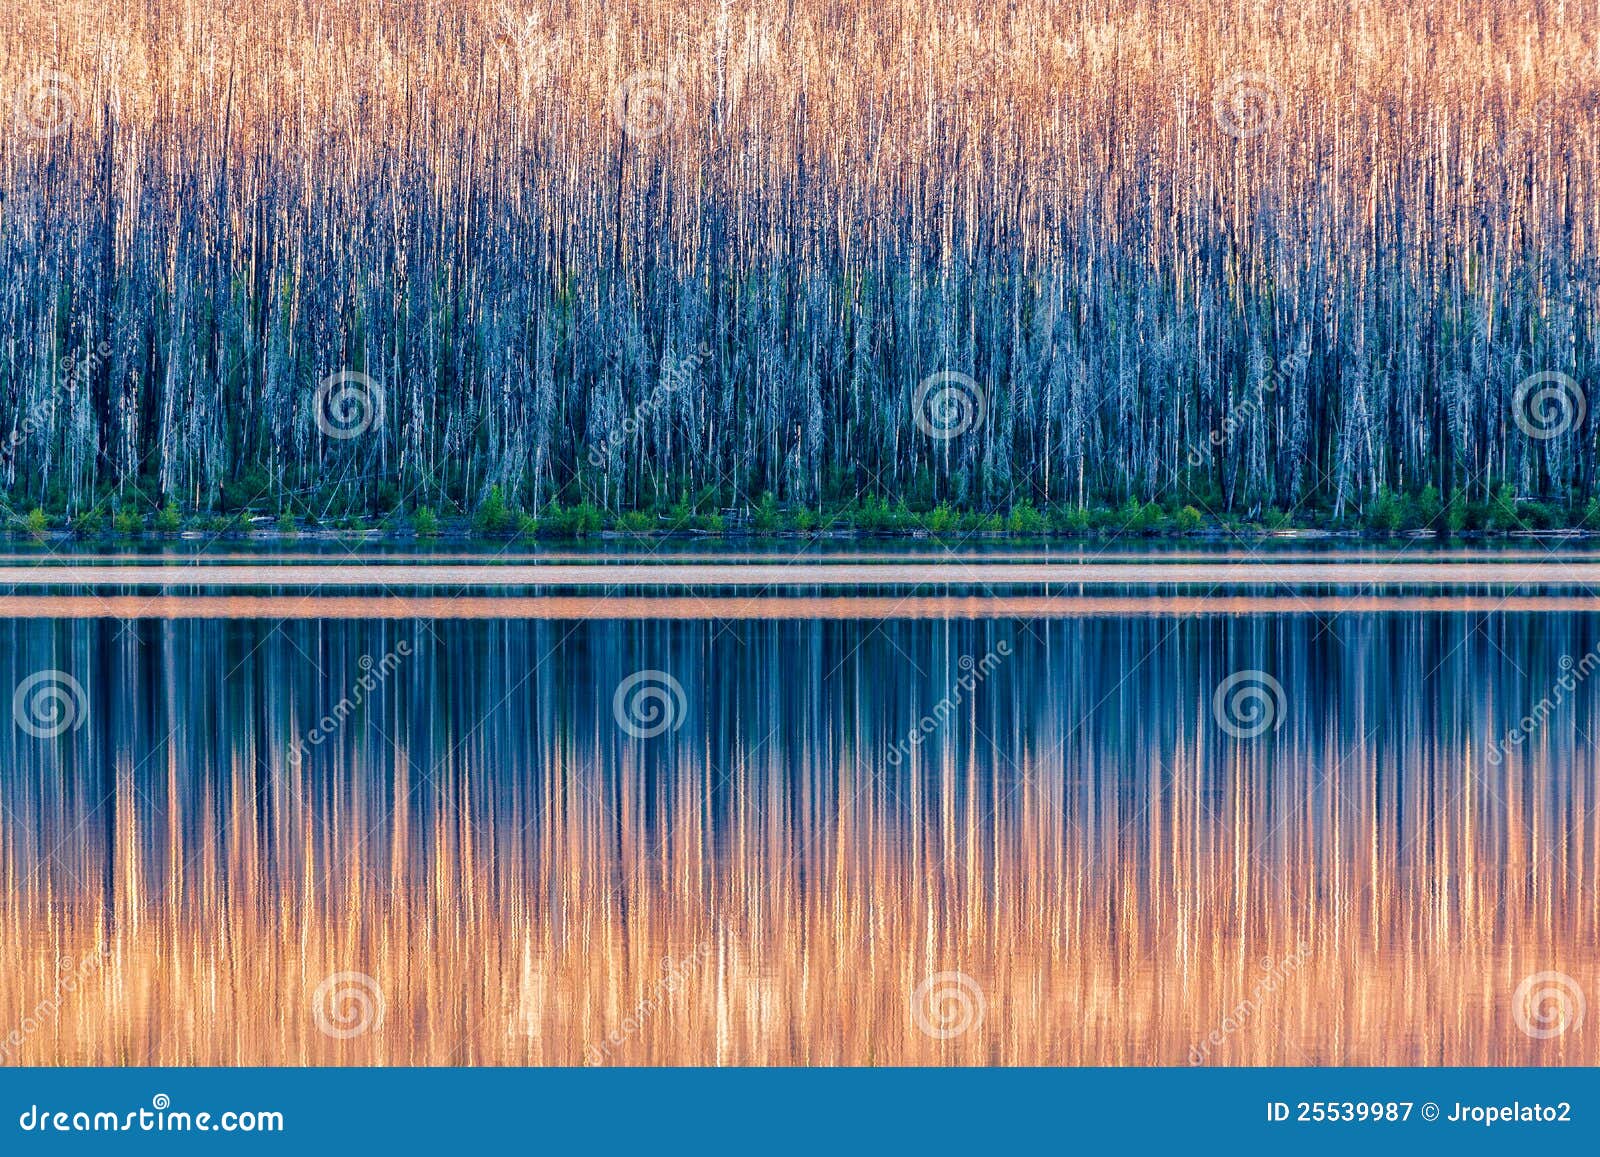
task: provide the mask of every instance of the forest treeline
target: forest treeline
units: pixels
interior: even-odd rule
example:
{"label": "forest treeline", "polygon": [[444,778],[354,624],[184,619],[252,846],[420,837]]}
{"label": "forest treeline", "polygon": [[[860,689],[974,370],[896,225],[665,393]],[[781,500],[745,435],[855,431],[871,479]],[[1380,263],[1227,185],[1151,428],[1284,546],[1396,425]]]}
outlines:
{"label": "forest treeline", "polygon": [[505,4],[384,0],[62,0],[43,7],[9,0],[2,82],[13,96],[0,153],[0,481],[12,512],[256,511],[323,518],[407,510],[655,510],[1158,511],[1332,522],[1537,502],[1565,521],[1595,498],[1596,298],[1600,285],[1600,8],[1535,0],[1464,0],[1418,6],[1336,0],[1081,0],[1077,3],[597,0]]}

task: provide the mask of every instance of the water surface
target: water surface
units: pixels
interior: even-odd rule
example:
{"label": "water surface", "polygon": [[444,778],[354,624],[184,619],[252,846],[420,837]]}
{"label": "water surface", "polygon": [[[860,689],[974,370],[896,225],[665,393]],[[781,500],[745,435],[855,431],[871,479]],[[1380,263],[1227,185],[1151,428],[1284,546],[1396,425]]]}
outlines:
{"label": "water surface", "polygon": [[1559,974],[1570,998],[1600,991],[1594,748],[1600,615],[1580,602],[1508,607],[1504,591],[1465,605],[1404,605],[1382,597],[1323,607],[1181,605],[1124,593],[1067,617],[979,598],[963,613],[849,609],[847,594],[777,613],[644,615],[634,603],[591,598],[570,616],[524,615],[522,600],[487,598],[479,616],[379,614],[361,601],[319,618],[266,607],[202,618],[183,599],[139,616],[5,612],[0,637],[5,688],[54,671],[66,714],[16,716],[0,750],[0,1024],[34,1024],[4,1063],[765,1064],[1600,1064],[1593,1026],[1531,1020],[1525,980]]}

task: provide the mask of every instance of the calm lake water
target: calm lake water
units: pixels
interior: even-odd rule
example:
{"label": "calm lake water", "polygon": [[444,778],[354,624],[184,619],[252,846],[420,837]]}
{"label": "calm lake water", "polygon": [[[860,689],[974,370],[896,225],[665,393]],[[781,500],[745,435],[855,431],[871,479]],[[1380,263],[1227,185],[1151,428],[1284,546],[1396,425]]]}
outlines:
{"label": "calm lake water", "polygon": [[0,691],[16,690],[0,756],[0,1035],[0,1064],[1600,1064],[1600,1030],[1583,1020],[1585,998],[1600,993],[1600,826],[1592,735],[1600,719],[1600,608],[1588,594],[1478,588],[1414,600],[1322,587],[1252,607],[1141,596],[1031,610],[969,591],[959,614],[832,597],[770,616],[713,603],[662,614],[595,597],[570,614],[534,617],[513,597],[472,616],[404,617],[380,592],[336,609],[159,603],[126,591],[114,617],[13,591],[0,624]]}

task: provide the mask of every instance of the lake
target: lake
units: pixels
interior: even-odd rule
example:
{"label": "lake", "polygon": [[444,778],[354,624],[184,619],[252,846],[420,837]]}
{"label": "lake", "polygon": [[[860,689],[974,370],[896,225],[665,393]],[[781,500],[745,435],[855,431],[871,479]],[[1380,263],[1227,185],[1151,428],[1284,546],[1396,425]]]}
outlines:
{"label": "lake", "polygon": [[1578,548],[1286,545],[1129,552],[1087,546],[950,551],[935,544],[640,551],[288,546],[66,553],[13,547],[0,562],[0,690],[13,692],[0,776],[0,1028],[0,1064],[748,1064],[1257,1065],[1600,1064],[1600,1033],[1581,1031],[1585,998],[1600,982],[1600,840],[1593,735],[1600,714],[1600,552]]}

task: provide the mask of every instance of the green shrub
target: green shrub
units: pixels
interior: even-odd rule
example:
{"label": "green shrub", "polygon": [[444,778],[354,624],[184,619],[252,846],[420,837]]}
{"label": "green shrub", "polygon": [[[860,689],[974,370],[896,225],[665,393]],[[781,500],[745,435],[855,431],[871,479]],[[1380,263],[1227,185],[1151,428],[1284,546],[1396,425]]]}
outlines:
{"label": "green shrub", "polygon": [[125,508],[116,512],[113,517],[112,524],[115,533],[122,536],[136,535],[142,532],[144,528],[143,520],[136,510]]}
{"label": "green shrub", "polygon": [[782,517],[775,499],[771,492],[763,493],[751,516],[751,524],[754,530],[763,533],[770,533],[777,530],[781,526]]}
{"label": "green shrub", "polygon": [[675,531],[687,530],[693,527],[696,516],[694,508],[685,498],[672,505],[666,515],[666,524],[668,529]]}
{"label": "green shrub", "polygon": [[1411,505],[1408,521],[1408,529],[1431,529],[1437,531],[1441,529],[1441,515],[1443,511],[1439,491],[1430,483],[1420,492]]}
{"label": "green shrub", "polygon": [[1540,502],[1530,501],[1517,504],[1517,521],[1525,528],[1539,530],[1553,529],[1561,526],[1564,521],[1559,510],[1553,506]]}
{"label": "green shrub", "polygon": [[103,533],[105,522],[103,511],[96,506],[79,513],[72,521],[71,526],[74,533],[82,537],[93,537]]}
{"label": "green shrub", "polygon": [[933,534],[948,534],[958,529],[958,517],[947,503],[941,502],[923,518],[923,526]]}
{"label": "green shrub", "polygon": [[416,536],[420,538],[433,538],[439,533],[439,521],[435,513],[430,507],[423,506],[416,509],[412,517],[412,527]]}
{"label": "green shrub", "polygon": [[854,529],[869,531],[881,529],[881,524],[886,514],[886,506],[881,499],[873,495],[869,495],[857,502],[848,512],[847,516]]}
{"label": "green shrub", "polygon": [[49,529],[49,519],[42,508],[36,507],[26,516],[26,527],[29,532],[36,535],[43,535]]}
{"label": "green shrub", "polygon": [[1391,533],[1400,529],[1405,519],[1405,506],[1403,500],[1385,487],[1365,512],[1365,520],[1368,528],[1386,533]]}
{"label": "green shrub", "polygon": [[1175,517],[1175,525],[1180,532],[1189,533],[1199,529],[1203,522],[1203,517],[1198,509],[1193,506],[1184,506]]}
{"label": "green shrub", "polygon": [[648,512],[635,510],[626,512],[618,517],[615,524],[618,530],[632,534],[644,534],[654,532],[657,527],[656,519]]}
{"label": "green shrub", "polygon": [[1509,484],[1502,484],[1485,505],[1483,519],[1483,528],[1494,531],[1510,530],[1516,526],[1516,503]]}
{"label": "green shrub", "polygon": [[1118,517],[1119,513],[1117,509],[1108,506],[1092,505],[1086,509],[1087,527],[1089,531],[1097,533],[1108,533],[1116,531],[1122,525]]}
{"label": "green shrub", "polygon": [[1036,535],[1046,532],[1050,525],[1045,516],[1033,507],[1031,503],[1025,502],[1012,508],[1005,527],[1012,533]]}
{"label": "green shrub", "polygon": [[1052,514],[1051,524],[1055,530],[1066,534],[1079,535],[1087,533],[1091,526],[1091,515],[1087,509],[1076,507],[1058,507]]}
{"label": "green shrub", "polygon": [[293,515],[287,512],[283,512],[279,517],[276,524],[279,532],[289,536],[297,533],[297,522]]}
{"label": "green shrub", "polygon": [[1465,526],[1467,530],[1479,531],[1488,529],[1491,521],[1491,504],[1487,501],[1469,501],[1465,506]]}
{"label": "green shrub", "polygon": [[850,520],[856,529],[871,532],[891,530],[911,524],[913,517],[902,502],[893,508],[885,499],[875,495],[868,495],[860,501],[850,513]]}
{"label": "green shrub", "polygon": [[481,535],[493,537],[509,536],[517,531],[520,522],[519,513],[506,500],[500,486],[493,486],[474,513],[472,523],[474,531]]}
{"label": "green shrub", "polygon": [[1117,511],[1112,512],[1109,529],[1121,534],[1144,534],[1158,529],[1164,517],[1158,505],[1152,502],[1141,505],[1135,499],[1130,497],[1125,505]]}
{"label": "green shrub", "polygon": [[169,503],[155,514],[153,521],[153,529],[159,532],[169,534],[181,531],[183,523],[182,516],[177,507]]}
{"label": "green shrub", "polygon": [[586,537],[601,530],[604,525],[604,514],[592,504],[586,502],[566,507],[552,504],[537,521],[537,533],[544,537]]}
{"label": "green shrub", "polygon": [[271,480],[262,469],[252,469],[237,478],[225,482],[222,488],[220,505],[223,512],[240,512],[261,501],[270,492]]}

